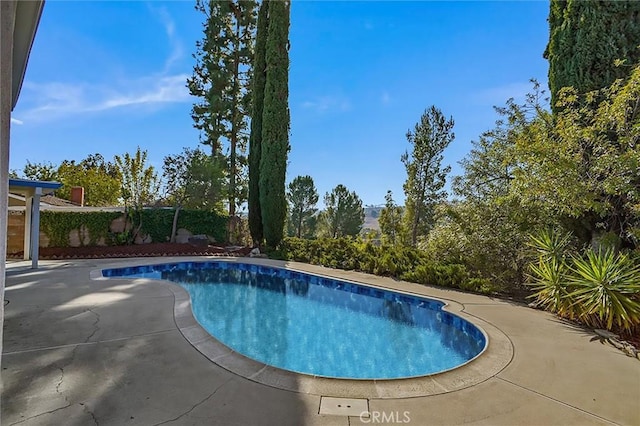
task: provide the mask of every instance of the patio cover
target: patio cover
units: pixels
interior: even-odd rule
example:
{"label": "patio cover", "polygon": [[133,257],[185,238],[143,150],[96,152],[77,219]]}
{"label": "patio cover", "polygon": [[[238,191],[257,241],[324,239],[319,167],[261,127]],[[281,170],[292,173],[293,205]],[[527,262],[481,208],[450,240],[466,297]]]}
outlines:
{"label": "patio cover", "polygon": [[39,245],[40,205],[40,196],[52,193],[57,189],[61,187],[61,183],[49,181],[41,181],[18,179],[9,179],[9,192],[25,196],[25,223],[24,246],[24,260],[32,259],[32,269],[37,269],[38,265]]}

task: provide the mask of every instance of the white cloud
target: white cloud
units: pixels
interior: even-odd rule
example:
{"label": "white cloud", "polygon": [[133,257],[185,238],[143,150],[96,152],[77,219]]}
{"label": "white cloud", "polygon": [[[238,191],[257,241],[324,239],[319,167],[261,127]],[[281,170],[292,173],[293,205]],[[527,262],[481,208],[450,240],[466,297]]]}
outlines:
{"label": "white cloud", "polygon": [[328,95],[330,96],[324,96],[318,97],[312,100],[307,100],[302,103],[302,108],[313,110],[318,113],[337,112],[345,112],[351,110],[351,103],[346,97],[334,95],[334,96]]}
{"label": "white cloud", "polygon": [[10,121],[11,121],[11,123],[18,125],[22,125],[25,123],[21,120],[19,120],[12,117]]}
{"label": "white cloud", "polygon": [[387,105],[391,102],[391,98],[388,92],[384,91],[381,96],[381,100],[382,104]]}
{"label": "white cloud", "polygon": [[156,8],[149,6],[150,11],[163,25],[171,50],[160,71],[156,70],[146,75],[116,80],[105,80],[109,83],[87,82],[72,83],[64,82],[52,82],[38,83],[31,81],[25,81],[21,98],[20,116],[27,121],[40,122],[84,114],[137,106],[157,107],[163,104],[187,102],[192,100],[186,85],[187,73],[181,72],[169,71],[183,56],[182,46],[176,35],[175,23],[165,8]]}
{"label": "white cloud", "polygon": [[190,101],[191,97],[186,86],[187,73],[166,76],[161,75],[144,77],[120,83],[119,87],[114,88],[99,84],[74,84],[53,82],[41,84],[30,82],[25,82],[24,88],[29,94],[24,97],[32,100],[31,104],[20,114],[30,121],[44,121],[79,114],[97,112],[137,105],[152,105]]}
{"label": "white cloud", "polygon": [[152,7],[149,3],[149,8],[154,15],[156,15],[163,25],[171,48],[171,52],[165,62],[164,71],[165,73],[169,71],[173,64],[174,64],[183,57],[184,51],[180,39],[177,37],[175,29],[175,24],[171,16],[164,7],[156,8]]}
{"label": "white cloud", "polygon": [[179,102],[183,102],[189,100],[190,96],[185,85],[187,77],[186,73],[178,75],[163,77],[159,78],[151,87],[146,90],[116,96],[106,99],[101,103],[96,105],[94,110],[98,111],[130,105]]}

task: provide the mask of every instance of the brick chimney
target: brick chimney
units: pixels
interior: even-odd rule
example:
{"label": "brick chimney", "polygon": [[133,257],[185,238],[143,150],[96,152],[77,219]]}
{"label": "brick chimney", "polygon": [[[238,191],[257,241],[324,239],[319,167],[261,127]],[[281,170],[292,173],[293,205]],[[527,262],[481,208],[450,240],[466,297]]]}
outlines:
{"label": "brick chimney", "polygon": [[76,186],[71,188],[71,202],[79,206],[84,206],[84,189],[85,188]]}

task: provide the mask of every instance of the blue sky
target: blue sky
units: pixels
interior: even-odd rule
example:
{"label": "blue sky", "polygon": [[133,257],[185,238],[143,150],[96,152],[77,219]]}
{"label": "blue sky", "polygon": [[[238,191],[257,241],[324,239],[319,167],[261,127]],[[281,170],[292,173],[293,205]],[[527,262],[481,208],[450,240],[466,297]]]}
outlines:
{"label": "blue sky", "polygon": [[[365,204],[382,204],[387,190],[391,189],[397,202],[403,203],[402,185],[407,176],[399,157],[409,148],[405,135],[429,105],[435,105],[455,120],[456,139],[445,152],[444,165],[452,165],[452,175],[461,173],[458,162],[467,154],[478,135],[492,127],[496,117],[492,105],[502,105],[510,96],[520,100],[531,87],[529,80],[536,77],[546,88],[548,64],[542,57],[548,36],[548,2],[417,2],[293,1],[291,12],[290,89],[291,129],[288,181],[298,175],[311,174],[321,195],[342,183],[359,194]],[[74,2],[50,0],[45,5],[18,105],[12,114],[11,169],[21,170],[26,161],[59,163],[66,159],[80,160],[97,151],[107,158],[140,148],[148,150],[149,160],[160,172],[164,156],[198,145],[198,133],[192,126],[190,111],[193,100],[185,87],[185,79],[192,73],[194,44],[202,35],[202,17],[189,1]]]}

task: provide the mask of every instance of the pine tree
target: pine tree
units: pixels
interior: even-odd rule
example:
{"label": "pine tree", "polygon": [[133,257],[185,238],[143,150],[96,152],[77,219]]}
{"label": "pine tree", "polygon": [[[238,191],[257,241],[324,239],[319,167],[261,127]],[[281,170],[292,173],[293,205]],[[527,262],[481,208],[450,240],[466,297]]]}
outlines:
{"label": "pine tree", "polygon": [[260,169],[262,134],[262,121],[265,85],[266,81],[266,44],[268,32],[268,12],[269,4],[268,0],[263,0],[258,13],[257,29],[253,68],[251,130],[249,142],[249,161],[248,216],[250,232],[255,245],[260,245],[264,237],[261,211],[260,206]]}
{"label": "pine tree", "polygon": [[259,184],[261,209],[264,233],[267,245],[271,247],[276,247],[282,239],[286,212],[285,184],[287,157],[289,149],[289,128],[290,118],[288,104],[288,75],[289,67],[288,46],[290,2],[282,0],[269,1],[269,16],[268,33],[266,47],[266,76],[262,130],[260,173]]}
{"label": "pine tree", "polygon": [[345,186],[340,184],[333,189],[331,193],[326,193],[324,197],[324,201],[326,208],[320,215],[320,226],[322,230],[321,234],[331,238],[337,238],[347,236],[356,236],[362,229],[364,222],[365,214],[361,200],[355,191],[350,192]]}
{"label": "pine tree", "polygon": [[[246,199],[246,190],[242,184],[245,175],[247,131],[249,117],[250,87],[249,77],[251,73],[257,4],[254,0],[233,0],[217,1],[197,0],[195,9],[205,14],[204,31],[204,39],[196,43],[197,51],[194,55],[196,63],[192,77],[187,80],[187,85],[192,95],[201,99],[191,108],[195,127],[201,131],[201,142],[212,147],[212,161],[225,164],[228,182],[227,194],[229,214],[233,218],[236,213],[236,207]],[[229,147],[223,151],[223,142]],[[236,221],[230,220],[231,228]]]}
{"label": "pine tree", "polygon": [[407,179],[403,187],[406,196],[405,215],[407,226],[407,230],[411,232],[410,239],[411,245],[416,246],[419,235],[426,235],[434,224],[434,211],[436,204],[446,198],[446,191],[443,190],[447,175],[450,170],[449,166],[442,168],[443,151],[454,139],[453,127],[454,123],[453,118],[446,119],[440,110],[433,106],[423,113],[413,132],[409,131],[406,136],[409,143],[413,146],[411,155],[407,152],[400,157],[407,170]]}
{"label": "pine tree", "polygon": [[381,210],[378,221],[379,222],[380,230],[384,242],[394,245],[401,241],[402,229],[402,218],[403,208],[396,205],[393,199],[392,191],[388,190],[385,196],[385,207]]}
{"label": "pine tree", "polygon": [[314,224],[313,219],[317,211],[316,205],[319,197],[311,175],[297,176],[288,186],[287,197],[289,204],[290,226],[292,231],[290,235],[300,238],[310,235],[312,230],[308,225]]}
{"label": "pine tree", "polygon": [[[627,78],[634,65],[640,61],[640,2],[635,0],[605,1],[563,0],[551,0],[549,17],[550,37],[544,56],[549,62],[549,86],[551,94],[552,107],[557,110],[558,91],[564,87],[572,86],[581,94],[606,87],[619,78]],[[618,60],[624,61],[619,67],[615,65]]]}

